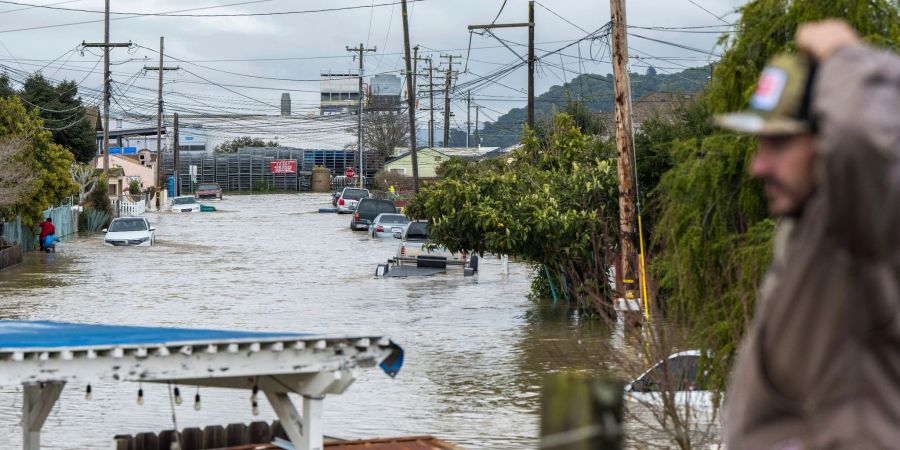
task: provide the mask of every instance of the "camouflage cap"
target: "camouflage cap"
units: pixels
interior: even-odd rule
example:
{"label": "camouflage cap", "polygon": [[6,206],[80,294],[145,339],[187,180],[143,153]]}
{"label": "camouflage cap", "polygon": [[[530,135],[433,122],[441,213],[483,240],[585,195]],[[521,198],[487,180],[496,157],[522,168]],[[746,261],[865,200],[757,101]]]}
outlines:
{"label": "camouflage cap", "polygon": [[750,100],[750,108],[743,111],[715,116],[714,121],[717,126],[735,131],[759,135],[788,135],[814,131],[814,126],[809,111],[810,94],[814,68],[809,59],[801,55],[791,54],[780,54],[772,58],[761,74],[755,91]]}

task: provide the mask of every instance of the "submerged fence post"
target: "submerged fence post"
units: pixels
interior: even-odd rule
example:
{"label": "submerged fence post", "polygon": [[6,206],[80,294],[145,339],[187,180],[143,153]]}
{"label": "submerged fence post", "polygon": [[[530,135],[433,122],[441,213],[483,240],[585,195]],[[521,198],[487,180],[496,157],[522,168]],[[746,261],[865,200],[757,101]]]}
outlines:
{"label": "submerged fence post", "polygon": [[541,433],[540,448],[558,450],[619,450],[623,448],[623,422],[624,384],[616,380],[591,378],[580,374],[556,374],[545,378],[541,410]]}

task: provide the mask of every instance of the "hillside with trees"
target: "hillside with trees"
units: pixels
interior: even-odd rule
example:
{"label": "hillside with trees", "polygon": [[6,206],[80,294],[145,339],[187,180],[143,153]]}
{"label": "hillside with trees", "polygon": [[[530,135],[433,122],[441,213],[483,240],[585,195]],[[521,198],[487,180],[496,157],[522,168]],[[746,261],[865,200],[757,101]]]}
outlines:
{"label": "hillside with trees", "polygon": [[[571,101],[584,104],[590,112],[613,111],[613,77],[611,73],[604,76],[593,74],[581,74],[563,85],[555,85],[535,99],[535,114],[538,119],[551,117],[557,112],[564,110]],[[632,73],[633,98],[637,99],[650,92],[698,92],[705,87],[709,80],[710,66],[703,66],[665,75],[650,66],[644,74]],[[481,133],[482,145],[504,147],[518,143],[522,136],[522,128],[527,116],[526,108],[515,108],[497,118],[497,122],[486,123]]]}

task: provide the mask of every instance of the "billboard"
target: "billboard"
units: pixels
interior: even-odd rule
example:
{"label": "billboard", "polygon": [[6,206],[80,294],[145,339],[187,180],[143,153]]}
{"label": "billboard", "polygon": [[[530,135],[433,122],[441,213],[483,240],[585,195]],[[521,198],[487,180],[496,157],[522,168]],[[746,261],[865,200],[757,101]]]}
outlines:
{"label": "billboard", "polygon": [[270,170],[272,174],[295,174],[297,171],[297,160],[275,160],[270,162]]}
{"label": "billboard", "polygon": [[402,83],[400,78],[398,76],[389,74],[380,74],[374,76],[370,79],[371,95],[378,96],[400,96]]}

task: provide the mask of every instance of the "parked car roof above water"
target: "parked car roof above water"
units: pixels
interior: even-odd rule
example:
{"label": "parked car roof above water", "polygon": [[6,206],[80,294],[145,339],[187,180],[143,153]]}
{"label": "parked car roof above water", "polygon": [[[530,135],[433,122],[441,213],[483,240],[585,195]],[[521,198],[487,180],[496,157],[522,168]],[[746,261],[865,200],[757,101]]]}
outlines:
{"label": "parked car roof above water", "polygon": [[112,221],[108,229],[108,232],[119,232],[142,231],[149,229],[149,224],[145,218],[137,218],[117,218]]}

